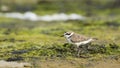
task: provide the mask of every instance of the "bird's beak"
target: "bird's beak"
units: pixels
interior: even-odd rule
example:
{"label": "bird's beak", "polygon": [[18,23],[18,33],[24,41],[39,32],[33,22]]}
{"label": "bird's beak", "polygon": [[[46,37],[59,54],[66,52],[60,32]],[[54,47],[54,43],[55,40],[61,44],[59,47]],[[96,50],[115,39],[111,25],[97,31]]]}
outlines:
{"label": "bird's beak", "polygon": [[64,35],[59,36],[62,37],[64,37]]}

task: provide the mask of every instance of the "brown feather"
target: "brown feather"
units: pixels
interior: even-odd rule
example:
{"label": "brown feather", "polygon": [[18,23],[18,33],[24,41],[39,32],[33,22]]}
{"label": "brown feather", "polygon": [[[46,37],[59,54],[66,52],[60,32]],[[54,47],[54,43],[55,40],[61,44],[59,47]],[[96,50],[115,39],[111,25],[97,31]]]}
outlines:
{"label": "brown feather", "polygon": [[81,35],[74,33],[71,37],[71,41],[74,43],[85,41],[89,39],[89,38],[82,35]]}

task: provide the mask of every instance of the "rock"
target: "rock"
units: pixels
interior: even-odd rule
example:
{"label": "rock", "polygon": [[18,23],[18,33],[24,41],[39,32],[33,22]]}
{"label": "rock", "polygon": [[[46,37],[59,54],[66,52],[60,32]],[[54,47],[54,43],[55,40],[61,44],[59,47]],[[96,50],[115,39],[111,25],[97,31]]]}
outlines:
{"label": "rock", "polygon": [[0,62],[0,68],[23,68],[27,67],[31,67],[33,66],[29,63],[25,62],[17,63],[19,62],[9,62],[2,60]]}

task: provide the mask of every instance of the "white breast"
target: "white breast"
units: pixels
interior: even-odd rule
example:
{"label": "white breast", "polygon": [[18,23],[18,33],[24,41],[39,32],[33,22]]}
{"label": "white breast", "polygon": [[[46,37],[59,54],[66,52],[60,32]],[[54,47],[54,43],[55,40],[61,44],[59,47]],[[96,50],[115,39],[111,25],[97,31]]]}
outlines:
{"label": "white breast", "polygon": [[71,39],[65,36],[67,41],[69,41],[67,42],[73,44],[71,41]]}

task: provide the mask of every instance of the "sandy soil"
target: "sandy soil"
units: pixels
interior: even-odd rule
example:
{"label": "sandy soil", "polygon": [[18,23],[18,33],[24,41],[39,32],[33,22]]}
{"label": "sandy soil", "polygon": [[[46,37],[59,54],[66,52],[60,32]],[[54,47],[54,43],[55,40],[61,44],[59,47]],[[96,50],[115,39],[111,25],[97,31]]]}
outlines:
{"label": "sandy soil", "polygon": [[72,60],[52,60],[40,61],[36,62],[33,66],[35,67],[33,68],[120,68],[120,60],[110,59],[103,59],[98,61],[97,59],[97,61],[93,61],[84,59],[76,59]]}

